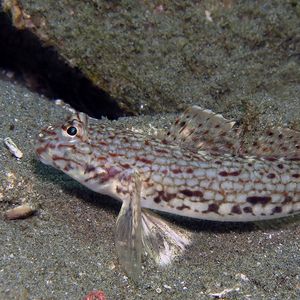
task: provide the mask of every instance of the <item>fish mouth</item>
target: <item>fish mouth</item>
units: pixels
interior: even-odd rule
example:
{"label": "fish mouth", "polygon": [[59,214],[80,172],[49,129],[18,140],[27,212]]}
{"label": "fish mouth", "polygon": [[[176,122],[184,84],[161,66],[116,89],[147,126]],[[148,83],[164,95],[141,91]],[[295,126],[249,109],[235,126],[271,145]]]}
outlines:
{"label": "fish mouth", "polygon": [[41,146],[37,147],[36,147],[35,151],[37,158],[44,164],[53,166],[52,165],[52,159],[49,153],[50,143],[47,143]]}
{"label": "fish mouth", "polygon": [[49,155],[47,158],[47,155],[41,156],[38,155],[38,159],[44,164],[46,165],[53,166],[52,164]]}

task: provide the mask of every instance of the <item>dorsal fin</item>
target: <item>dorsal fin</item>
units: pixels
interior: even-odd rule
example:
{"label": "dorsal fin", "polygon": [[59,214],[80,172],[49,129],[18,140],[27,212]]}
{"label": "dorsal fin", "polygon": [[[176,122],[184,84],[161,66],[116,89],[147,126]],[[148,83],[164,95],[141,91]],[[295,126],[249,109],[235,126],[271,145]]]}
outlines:
{"label": "dorsal fin", "polygon": [[171,127],[167,135],[167,141],[177,141],[182,146],[196,151],[201,150],[206,150],[215,153],[235,153],[239,147],[238,144],[238,130],[232,127],[234,126],[235,122],[226,119],[221,115],[197,106],[193,106],[186,109],[183,114],[179,117]]}
{"label": "dorsal fin", "polygon": [[260,157],[272,157],[276,158],[283,157],[288,159],[299,160],[300,158],[300,132],[286,128],[271,128],[260,134],[258,138],[255,140],[243,150],[240,152],[244,152],[248,155],[254,155]]}
{"label": "dorsal fin", "polygon": [[182,146],[194,151],[203,150],[208,151],[213,154],[222,154],[227,153],[231,154],[246,155],[268,158],[278,158],[282,157],[287,159],[296,160],[300,160],[300,132],[286,128],[271,128],[264,131],[257,137],[250,138],[251,142],[249,144],[248,138],[245,139],[243,128],[234,127],[235,122],[226,119],[221,115],[197,106],[193,106],[186,109],[182,115],[176,119],[175,123],[171,127],[167,135],[167,140],[177,142]]}

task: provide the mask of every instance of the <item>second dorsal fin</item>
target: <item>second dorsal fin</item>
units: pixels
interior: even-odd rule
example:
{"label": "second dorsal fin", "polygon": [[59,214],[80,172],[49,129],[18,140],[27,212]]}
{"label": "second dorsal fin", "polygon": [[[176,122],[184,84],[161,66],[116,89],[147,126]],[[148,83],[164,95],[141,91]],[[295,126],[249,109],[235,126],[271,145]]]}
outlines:
{"label": "second dorsal fin", "polygon": [[247,145],[241,152],[244,152],[249,155],[254,155],[260,157],[272,157],[276,158],[281,157],[294,160],[300,160],[300,132],[291,129],[278,127],[276,128],[271,128],[267,130],[260,134],[258,138],[254,140],[251,144]]}
{"label": "second dorsal fin", "polygon": [[183,114],[179,117],[171,127],[167,135],[167,140],[172,141],[177,141],[179,144],[192,150],[205,150],[214,153],[235,153],[239,147],[238,144],[238,130],[233,127],[235,122],[226,119],[221,115],[197,106],[193,106],[186,109]]}

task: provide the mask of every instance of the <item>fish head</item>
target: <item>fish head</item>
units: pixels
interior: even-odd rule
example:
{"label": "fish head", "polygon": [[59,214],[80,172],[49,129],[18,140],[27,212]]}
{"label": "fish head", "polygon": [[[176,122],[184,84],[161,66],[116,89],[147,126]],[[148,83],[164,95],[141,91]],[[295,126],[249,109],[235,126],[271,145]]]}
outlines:
{"label": "fish head", "polygon": [[88,126],[89,118],[85,113],[76,113],[68,118],[62,125],[52,126],[42,129],[38,136],[35,151],[40,161],[45,164],[60,170],[82,183],[83,183],[96,172],[99,175],[108,173],[98,164],[96,168],[92,163],[93,157],[93,148],[91,144],[91,139],[89,135],[89,130]]}

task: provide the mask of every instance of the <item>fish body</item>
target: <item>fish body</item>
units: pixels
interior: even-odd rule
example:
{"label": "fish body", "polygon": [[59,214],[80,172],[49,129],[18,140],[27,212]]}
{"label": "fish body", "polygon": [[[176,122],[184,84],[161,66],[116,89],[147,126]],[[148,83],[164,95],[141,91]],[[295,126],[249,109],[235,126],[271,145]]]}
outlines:
{"label": "fish body", "polygon": [[[81,113],[71,117],[69,121],[60,128],[48,129],[43,130],[37,149],[37,153],[42,161],[61,170],[92,190],[96,192],[109,195],[121,201],[127,192],[122,188],[122,175],[134,170],[138,172],[142,182],[141,193],[141,206],[148,208],[189,217],[220,221],[248,221],[273,218],[299,212],[300,208],[300,167],[299,161],[282,157],[276,159],[268,157],[242,156],[230,154],[212,154],[207,151],[192,151],[181,146],[176,142],[122,129],[109,128],[89,122],[87,117]],[[77,129],[76,135],[72,136],[66,133],[71,126]]]}
{"label": "fish body", "polygon": [[[234,127],[235,123],[229,121],[213,112],[196,107],[190,107],[176,121],[164,137],[152,136],[127,129],[104,125],[100,122],[96,122],[83,113],[78,113],[72,116],[62,125],[42,129],[37,143],[36,152],[41,161],[62,171],[97,193],[109,195],[123,202],[124,208],[120,215],[128,215],[128,210],[134,213],[136,205],[140,206],[139,210],[146,208],[194,218],[222,221],[251,221],[281,217],[300,212],[300,133],[287,129],[273,129],[247,147],[241,141],[241,131]],[[130,230],[139,228],[140,224],[145,225],[147,217],[136,217],[135,225]],[[159,224],[159,220],[151,223]]]}

